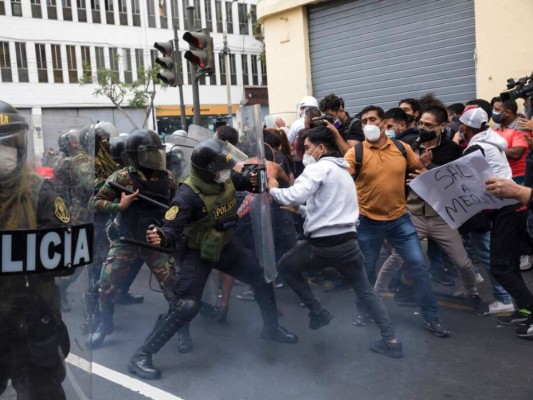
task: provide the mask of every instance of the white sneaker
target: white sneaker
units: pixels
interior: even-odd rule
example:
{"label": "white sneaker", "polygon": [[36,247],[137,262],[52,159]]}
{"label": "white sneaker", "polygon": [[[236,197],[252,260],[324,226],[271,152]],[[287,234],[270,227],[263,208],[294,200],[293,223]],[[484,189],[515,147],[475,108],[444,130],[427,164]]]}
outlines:
{"label": "white sneaker", "polygon": [[495,314],[512,312],[516,311],[513,303],[506,304],[502,302],[498,301],[494,301],[493,303],[489,304],[489,310],[488,314]]}
{"label": "white sneaker", "polygon": [[520,258],[520,270],[524,271],[529,270],[532,266],[533,260],[533,256],[531,255],[522,255]]}
{"label": "white sneaker", "polygon": [[484,278],[482,276],[479,272],[476,272],[475,275],[476,280],[475,281],[476,285],[480,284],[484,282]]}

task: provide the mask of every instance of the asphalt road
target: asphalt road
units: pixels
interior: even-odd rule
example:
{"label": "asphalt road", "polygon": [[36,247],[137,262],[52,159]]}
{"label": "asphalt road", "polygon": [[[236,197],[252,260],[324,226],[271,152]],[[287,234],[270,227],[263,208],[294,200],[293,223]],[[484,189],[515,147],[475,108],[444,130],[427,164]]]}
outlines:
{"label": "asphalt road", "polygon": [[[368,351],[368,342],[379,338],[377,326],[372,325],[362,328],[351,324],[354,308],[354,292],[346,291],[330,294],[323,293],[324,287],[313,287],[324,306],[336,316],[331,324],[316,331],[309,330],[307,311],[299,306],[297,298],[289,288],[276,289],[279,305],[284,314],[279,320],[286,328],[298,334],[300,340],[297,345],[280,344],[259,340],[262,323],[255,302],[238,300],[234,297],[244,286],[235,286],[227,325],[218,325],[209,317],[199,316],[190,324],[195,347],[190,354],[178,354],[176,336],[154,358],[155,365],[163,371],[162,380],[141,381],[129,375],[126,368],[129,357],[142,343],[158,315],[167,309],[162,295],[148,289],[149,273],[144,267],[132,288],[132,292],[145,294],[145,301],[142,305],[117,306],[115,313],[115,332],[108,337],[103,347],[93,352],[92,399],[105,400],[129,399],[242,400],[285,399],[430,400],[494,399],[519,400],[533,400],[533,342],[515,337],[514,328],[498,324],[495,316],[481,317],[474,315],[463,301],[447,296],[450,290],[438,284],[433,285],[442,304],[439,315],[452,331],[451,338],[437,338],[425,330],[417,308],[398,306],[390,297],[385,300],[406,354],[403,359],[393,359]],[[75,293],[78,283],[68,290],[75,311],[64,316],[74,323],[81,304]],[[89,376],[79,368],[71,364],[71,371],[82,380]],[[487,301],[491,293],[487,278],[480,288]],[[525,272],[524,276],[533,289],[533,272]],[[83,356],[82,347],[72,352]]]}

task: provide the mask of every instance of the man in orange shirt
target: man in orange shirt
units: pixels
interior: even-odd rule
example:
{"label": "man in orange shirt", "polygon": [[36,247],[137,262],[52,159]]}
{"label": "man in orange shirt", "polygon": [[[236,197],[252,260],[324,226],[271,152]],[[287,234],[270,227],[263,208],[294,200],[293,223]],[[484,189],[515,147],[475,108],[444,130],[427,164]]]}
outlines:
{"label": "man in orange shirt", "polygon": [[[405,193],[405,180],[407,171],[426,170],[409,145],[392,139],[385,135],[383,124],[384,112],[380,107],[368,106],[361,113],[361,120],[366,141],[345,152],[345,159],[350,166],[349,172],[355,175],[360,212],[358,232],[358,240],[365,259],[365,268],[371,284],[375,283],[375,269],[381,248],[385,238],[394,247],[403,259],[413,278],[415,291],[415,298],[420,308],[426,328],[439,337],[449,337],[449,331],[438,317],[438,306],[431,287],[429,271],[426,267],[418,234],[407,213]],[[366,319],[367,312],[359,306],[354,323],[359,326],[367,323],[356,323],[359,317]]]}

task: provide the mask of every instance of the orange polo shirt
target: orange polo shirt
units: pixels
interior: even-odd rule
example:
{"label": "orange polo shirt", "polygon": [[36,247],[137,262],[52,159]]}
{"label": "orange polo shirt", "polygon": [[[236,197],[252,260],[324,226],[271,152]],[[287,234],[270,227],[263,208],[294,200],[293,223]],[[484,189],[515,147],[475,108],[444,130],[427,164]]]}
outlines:
{"label": "orange polo shirt", "polygon": [[[389,137],[383,147],[378,148],[366,141],[362,142],[363,148],[363,157],[361,170],[356,183],[360,214],[375,220],[388,221],[397,219],[406,213],[405,182],[406,176],[406,168],[413,168],[418,161],[418,157],[409,145],[404,143],[407,155],[407,160]],[[355,170],[355,152],[353,147],[346,152],[344,157],[350,166],[349,171],[352,175]]]}
{"label": "orange polo shirt", "polygon": [[520,159],[508,159],[508,161],[512,171],[512,178],[525,176],[526,164],[526,160],[529,149],[528,144],[524,137],[529,136],[529,132],[521,131],[516,128],[517,118],[507,127],[500,126],[494,129],[497,133],[507,141],[508,148],[517,147],[525,147],[526,150]]}

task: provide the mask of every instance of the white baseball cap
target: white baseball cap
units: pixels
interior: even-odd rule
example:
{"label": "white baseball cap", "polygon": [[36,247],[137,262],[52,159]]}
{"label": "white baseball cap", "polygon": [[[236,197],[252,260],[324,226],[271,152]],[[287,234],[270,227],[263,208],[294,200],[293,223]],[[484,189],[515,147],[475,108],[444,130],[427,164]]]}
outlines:
{"label": "white baseball cap", "polygon": [[313,107],[318,108],[318,102],[316,98],[311,96],[304,96],[300,102],[299,106],[300,108],[305,107]]}
{"label": "white baseball cap", "polygon": [[478,107],[469,108],[467,107],[459,119],[460,122],[467,126],[475,129],[479,129],[488,122],[488,116],[486,112],[482,108]]}

